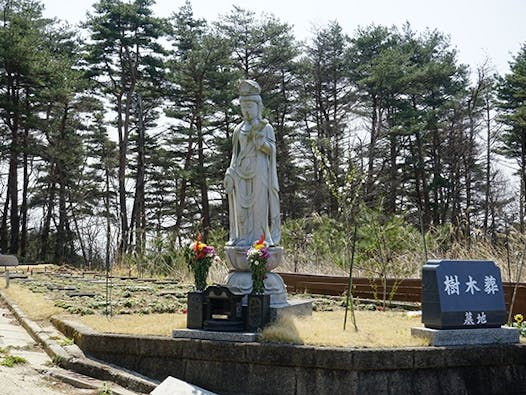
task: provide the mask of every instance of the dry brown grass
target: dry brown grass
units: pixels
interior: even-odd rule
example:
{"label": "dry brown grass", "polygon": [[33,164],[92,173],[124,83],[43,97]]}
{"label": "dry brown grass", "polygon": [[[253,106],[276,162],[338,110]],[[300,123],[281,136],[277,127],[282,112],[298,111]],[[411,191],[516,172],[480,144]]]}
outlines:
{"label": "dry brown grass", "polygon": [[2,290],[7,296],[11,300],[15,303],[25,312],[27,316],[33,320],[39,321],[46,320],[55,315],[63,314],[63,310],[55,306],[53,301],[41,294],[39,295],[34,293],[27,288],[17,284],[12,284],[7,288]]}
{"label": "dry brown grass", "polygon": [[[262,341],[335,347],[372,348],[418,347],[427,345],[424,340],[411,336],[409,328],[422,326],[419,315],[400,311],[382,311],[356,310],[356,316],[358,331],[355,331],[349,314],[346,331],[343,330],[344,310],[313,312],[312,317],[297,317],[285,316],[266,328],[262,333]],[[119,315],[108,317],[98,315],[78,316],[68,316],[68,319],[76,320],[100,332],[145,335],[172,336],[172,330],[186,327],[186,314]],[[23,286],[12,283],[9,288],[1,290],[5,295],[16,304],[34,321],[47,321],[52,315],[66,316],[61,308],[54,306],[54,302],[42,294],[36,294]],[[525,339],[521,337],[521,342],[526,343]]]}
{"label": "dry brown grass", "polygon": [[[423,341],[410,335],[410,327],[421,326],[419,317],[409,317],[405,312],[388,312],[356,311],[358,329],[356,333],[349,317],[346,331],[343,330],[343,311],[335,312],[314,312],[312,317],[296,317],[284,316],[275,323],[267,327],[262,333],[262,340],[266,342],[274,342],[323,346],[346,347],[397,347],[420,346],[426,345]],[[87,316],[75,318],[79,321],[97,331],[104,332],[143,335],[150,335],[171,336],[172,330],[186,327],[186,316],[182,314],[151,314],[140,316],[134,315],[116,316],[109,318],[98,316]]]}
{"label": "dry brown grass", "polygon": [[174,329],[186,328],[186,316],[182,314],[150,314],[148,315],[121,315],[110,317],[104,317],[96,315],[77,317],[76,320],[86,325],[99,332],[118,333],[140,335],[148,335],[171,336]]}
{"label": "dry brown grass", "polygon": [[356,318],[358,331],[355,330],[349,315],[347,322],[346,329],[343,331],[344,311],[332,311],[330,312],[313,312],[312,317],[294,317],[286,316],[264,330],[262,334],[264,341],[280,342],[311,345],[322,346],[347,347],[368,347],[372,348],[383,347],[398,347],[423,346],[427,344],[420,339],[412,337],[409,328],[422,325],[419,316],[410,316],[404,312],[394,312],[356,311]]}
{"label": "dry brown grass", "polygon": [[[409,316],[404,312],[355,311],[359,331],[355,331],[349,315],[347,323],[347,330],[343,330],[344,310],[325,312],[313,312],[312,317],[295,317],[285,316],[265,329],[262,334],[263,341],[324,346],[347,347],[393,347],[420,346],[425,345],[422,341],[410,335],[410,327],[421,326],[419,316]],[[75,316],[74,319],[100,332],[146,335],[171,336],[172,330],[186,327],[186,314],[150,314],[148,315],[121,315],[110,317],[106,317],[98,315]],[[55,315],[64,315],[64,311],[54,305],[53,301],[42,294],[35,294],[30,290],[18,284],[12,284],[9,288],[1,290],[32,319],[39,321],[46,320]]]}

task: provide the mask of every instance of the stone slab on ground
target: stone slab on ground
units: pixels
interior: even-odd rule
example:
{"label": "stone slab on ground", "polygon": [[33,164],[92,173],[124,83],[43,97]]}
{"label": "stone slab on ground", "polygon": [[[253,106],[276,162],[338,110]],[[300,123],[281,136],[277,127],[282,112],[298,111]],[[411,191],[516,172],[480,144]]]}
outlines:
{"label": "stone slab on ground", "polygon": [[[97,379],[84,375],[59,368],[51,368],[42,372],[54,378],[70,385],[76,388],[95,390],[97,394],[104,393],[109,393],[113,395],[136,395],[138,392],[131,391],[114,383]],[[106,392],[102,391],[106,390]]]}
{"label": "stone slab on ground", "polygon": [[14,255],[4,255],[0,254],[0,266],[17,266],[18,264],[18,260],[16,256]]}
{"label": "stone slab on ground", "polygon": [[217,395],[216,393],[208,391],[204,389],[173,377],[169,375],[159,386],[150,393],[152,395],[175,395],[173,394],[182,395]]}
{"label": "stone slab on ground", "polygon": [[296,300],[288,300],[286,303],[274,305],[271,305],[270,310],[270,317],[271,321],[275,320],[279,315],[284,314],[288,314],[296,316],[312,316],[312,301],[310,300],[294,299]]}
{"label": "stone slab on ground", "polygon": [[411,332],[412,336],[423,338],[429,341],[430,346],[454,346],[475,345],[504,344],[519,343],[520,333],[519,329],[507,327],[493,328],[456,329],[435,329],[420,327],[412,327]]}
{"label": "stone slab on ground", "polygon": [[173,331],[173,338],[180,338],[195,339],[206,340],[223,341],[236,342],[256,342],[258,338],[258,334],[249,332],[232,332],[210,331],[203,330],[197,329],[177,329]]}

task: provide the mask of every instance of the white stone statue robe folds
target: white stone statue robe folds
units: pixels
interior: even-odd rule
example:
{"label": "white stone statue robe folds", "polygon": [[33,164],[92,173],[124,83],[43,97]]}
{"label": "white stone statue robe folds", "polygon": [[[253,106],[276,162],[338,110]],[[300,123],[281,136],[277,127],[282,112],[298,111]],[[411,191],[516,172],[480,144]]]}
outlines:
{"label": "white stone statue robe folds", "polygon": [[266,242],[270,245],[277,245],[280,240],[280,229],[279,190],[276,166],[276,150],[275,137],[273,128],[265,119],[253,125],[245,121],[236,126],[232,139],[233,145],[233,152],[230,165],[225,176],[234,188],[228,192],[230,224],[230,236],[228,245],[239,246],[250,246],[264,233]]}

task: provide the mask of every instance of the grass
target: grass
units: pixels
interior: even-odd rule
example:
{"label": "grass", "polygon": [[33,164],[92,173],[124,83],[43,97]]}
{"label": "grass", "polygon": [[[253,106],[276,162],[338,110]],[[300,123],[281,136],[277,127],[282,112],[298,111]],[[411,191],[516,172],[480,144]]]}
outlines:
{"label": "grass", "polygon": [[382,312],[372,311],[356,311],[356,318],[358,330],[356,332],[349,317],[345,330],[343,330],[344,311],[313,312],[312,317],[298,317],[284,316],[268,327],[262,333],[263,341],[337,347],[364,347],[373,348],[423,346],[428,344],[410,335],[410,327],[421,326],[420,316],[409,316],[404,312],[386,311]]}
{"label": "grass", "polygon": [[74,344],[74,340],[70,338],[60,339],[59,344],[61,346],[69,346]]}
{"label": "grass", "polygon": [[[423,341],[410,335],[410,327],[421,326],[419,317],[410,317],[404,312],[392,312],[356,311],[358,329],[357,333],[349,319],[347,323],[347,329],[343,331],[343,311],[333,311],[331,312],[313,312],[312,317],[297,317],[283,316],[276,322],[266,328],[262,333],[262,341],[323,346],[346,347],[397,347],[420,346],[426,345]],[[171,336],[172,330],[186,327],[186,316],[182,314],[151,314],[146,316],[116,316],[109,318],[94,315],[90,316],[78,317],[77,320],[97,331],[102,332],[147,335]]]}
{"label": "grass", "polygon": [[[408,317],[405,312],[357,310],[356,313],[358,329],[356,333],[349,316],[346,331],[343,330],[343,308],[334,305],[335,311],[314,311],[312,317],[295,318],[291,317],[285,318],[266,328],[262,335],[262,340],[268,342],[281,342],[310,345],[344,347],[391,347],[420,346],[424,344],[410,335],[410,327],[420,325],[420,317]],[[54,301],[48,298],[45,293],[34,293],[25,286],[13,283],[9,288],[2,291],[12,300],[33,320],[46,320],[55,315],[66,315],[100,332],[147,335],[171,336],[173,329],[186,328],[186,314],[180,313],[132,314],[116,315],[109,317],[97,314],[83,316],[66,314],[64,310],[54,305]]]}
{"label": "grass", "polygon": [[102,387],[98,390],[97,395],[112,395],[113,393],[112,389],[109,387],[107,383],[104,383]]}
{"label": "grass", "polygon": [[28,363],[26,359],[22,357],[11,355],[6,355],[0,363],[0,365],[8,367],[12,367],[17,364],[23,364]]}
{"label": "grass", "polygon": [[37,295],[27,288],[17,284],[12,284],[6,289],[1,290],[22,309],[30,319],[37,321],[47,320],[54,315],[58,315],[63,313],[63,310],[55,306],[53,301],[46,298],[45,296]]}
{"label": "grass", "polygon": [[80,322],[99,332],[117,333],[143,335],[148,335],[171,336],[174,329],[184,328],[186,325],[186,316],[183,314],[166,314],[132,315],[118,315],[111,317],[107,317],[96,315],[86,316],[75,318]]}
{"label": "grass", "polygon": [[[425,345],[423,340],[411,336],[409,328],[422,325],[419,316],[410,315],[401,311],[376,311],[356,309],[358,331],[355,331],[349,316],[346,331],[343,330],[343,310],[341,300],[332,298],[326,299],[318,298],[314,301],[319,310],[313,312],[312,317],[285,317],[269,326],[262,332],[262,341],[321,346],[344,347],[405,347]],[[107,317],[101,314],[101,310],[94,310],[93,315],[68,314],[68,311],[55,305],[60,301],[59,296],[64,291],[52,293],[44,284],[39,292],[33,291],[28,287],[34,287],[36,282],[24,284],[12,283],[9,288],[1,290],[13,301],[34,321],[46,321],[53,315],[64,316],[82,323],[100,332],[146,335],[171,336],[173,329],[186,328],[186,316],[179,307],[173,313],[161,312],[142,314],[141,310]],[[153,284],[146,285],[138,283],[135,287],[124,284],[114,289],[114,303],[124,303],[130,300],[134,303],[148,305],[154,302],[170,306],[186,306],[185,298],[173,297],[162,297],[157,294],[160,289],[153,288]],[[75,300],[86,308],[93,300],[69,298],[70,304]],[[119,289],[126,290],[129,296],[117,294]],[[327,302],[331,302],[330,306],[320,305]],[[71,340],[63,340],[65,346]],[[176,285],[167,285],[169,290]]]}

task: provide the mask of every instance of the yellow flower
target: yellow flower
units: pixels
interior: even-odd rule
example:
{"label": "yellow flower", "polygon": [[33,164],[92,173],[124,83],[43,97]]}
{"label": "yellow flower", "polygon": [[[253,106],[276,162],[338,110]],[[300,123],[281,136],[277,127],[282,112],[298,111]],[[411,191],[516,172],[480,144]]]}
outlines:
{"label": "yellow flower", "polygon": [[194,245],[194,251],[198,252],[202,250],[202,249],[207,246],[203,243],[199,241],[197,241]]}
{"label": "yellow flower", "polygon": [[514,316],[514,320],[518,323],[519,323],[519,324],[523,322],[524,318],[522,314],[517,314]]}

